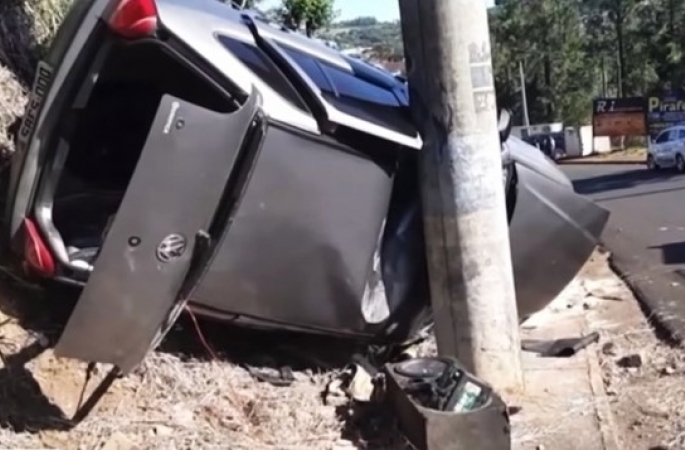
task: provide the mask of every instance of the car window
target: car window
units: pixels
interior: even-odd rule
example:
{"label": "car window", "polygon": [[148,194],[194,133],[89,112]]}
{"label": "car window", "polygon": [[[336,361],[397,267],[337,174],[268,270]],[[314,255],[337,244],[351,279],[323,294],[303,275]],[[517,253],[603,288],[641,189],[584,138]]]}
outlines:
{"label": "car window", "polygon": [[678,130],[676,129],[671,129],[669,133],[668,142],[672,142],[677,140],[678,138]]}
{"label": "car window", "polygon": [[257,76],[268,85],[298,108],[304,111],[309,112],[308,108],[297,92],[280,70],[263,51],[254,45],[222,35],[218,36],[219,41],[253,72]]}
{"label": "car window", "polygon": [[679,129],[678,134],[678,140],[685,140],[685,128],[681,129]]}
{"label": "car window", "polygon": [[670,131],[664,131],[666,132],[662,132],[657,138],[655,142],[658,144],[668,142],[670,133]]}
{"label": "car window", "polygon": [[349,72],[331,65],[306,53],[280,43],[280,47],[293,59],[321,91],[325,99],[339,110],[346,113],[369,122],[388,128],[396,132],[414,136],[416,131],[409,119],[408,111],[391,90],[377,85],[357,76],[355,72]]}
{"label": "car window", "polygon": [[359,78],[353,74],[328,64],[324,62],[321,64],[323,69],[330,79],[339,96],[389,106],[400,106],[399,102],[395,95],[390,91]]}
{"label": "car window", "polygon": [[334,95],[389,106],[400,106],[398,99],[392,92],[355,76],[355,74],[333,66],[323,61],[319,61],[297,50],[283,45],[285,51],[302,69],[323,92]]}
{"label": "car window", "polygon": [[313,58],[299,51],[286,46],[282,46],[285,51],[316,85],[320,90],[327,92],[331,92],[332,88],[328,79],[319,65]]}

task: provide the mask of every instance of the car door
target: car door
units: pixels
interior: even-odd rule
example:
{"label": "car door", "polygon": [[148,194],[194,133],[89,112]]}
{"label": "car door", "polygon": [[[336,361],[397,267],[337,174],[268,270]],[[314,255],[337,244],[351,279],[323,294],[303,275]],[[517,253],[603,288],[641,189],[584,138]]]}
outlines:
{"label": "car door", "polygon": [[685,128],[679,128],[678,131],[677,139],[674,146],[674,159],[678,154],[683,155],[685,154]]}
{"label": "car door", "polygon": [[655,160],[657,164],[661,165],[665,165],[670,164],[670,158],[669,154],[671,146],[671,135],[673,134],[673,130],[665,130],[657,136],[653,148],[653,155]]}
{"label": "car door", "polygon": [[671,165],[675,163],[675,157],[679,144],[679,136],[680,128],[674,128],[669,131],[667,144],[666,142],[664,146],[663,159],[665,164]]}
{"label": "car door", "polygon": [[[208,110],[178,98],[167,95],[162,98],[135,171],[85,287],[55,348],[55,355],[115,365],[124,373],[130,372],[163,337],[175,320],[201,276],[216,247],[216,238],[228,224],[230,205],[239,183],[235,180],[237,167],[244,167],[243,156],[259,147],[264,125],[260,94],[255,90],[238,110],[228,114]],[[77,0],[71,8],[44,61],[39,64],[26,113],[16,138],[17,150],[13,163],[7,214],[10,238],[21,233],[21,227],[31,207],[36,184],[46,158],[44,141],[57,123],[57,115],[49,112],[56,110],[67,93],[79,87],[79,74],[102,44],[106,26],[104,20],[122,0]]]}
{"label": "car door", "polygon": [[150,350],[158,344],[173,324],[205,270],[229,221],[231,202],[236,202],[232,185],[241,156],[255,151],[261,140],[260,124],[264,123],[259,92],[255,91],[238,111],[227,114],[212,111],[168,95],[163,97],[133,176],[86,285],[55,349],[56,356],[113,364],[124,374],[135,368]]}

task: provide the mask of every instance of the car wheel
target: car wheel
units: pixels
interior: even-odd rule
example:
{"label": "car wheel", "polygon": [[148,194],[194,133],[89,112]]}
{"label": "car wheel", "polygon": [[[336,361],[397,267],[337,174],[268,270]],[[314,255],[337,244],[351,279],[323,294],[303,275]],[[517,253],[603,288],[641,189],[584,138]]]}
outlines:
{"label": "car wheel", "polygon": [[676,168],[678,172],[685,172],[685,160],[682,155],[678,154],[677,156],[676,154]]}
{"label": "car wheel", "polygon": [[659,170],[660,167],[657,165],[652,155],[649,155],[647,159],[647,166],[649,170]]}

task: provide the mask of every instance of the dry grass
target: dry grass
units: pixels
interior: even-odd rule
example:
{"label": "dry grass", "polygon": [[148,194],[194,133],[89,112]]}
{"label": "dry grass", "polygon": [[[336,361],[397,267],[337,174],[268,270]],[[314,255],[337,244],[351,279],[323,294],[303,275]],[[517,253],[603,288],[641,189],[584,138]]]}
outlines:
{"label": "dry grass", "polygon": [[[89,417],[75,428],[69,427],[69,420],[77,408],[85,380],[85,365],[81,362],[55,358],[51,349],[42,347],[33,332],[35,317],[28,326],[21,310],[41,308],[40,301],[13,294],[5,289],[0,295],[0,349],[3,361],[0,366],[0,448],[126,448],[151,449],[166,448],[334,449],[355,448],[402,449],[407,447],[390,418],[373,409],[361,413],[343,398],[326,405],[322,396],[329,381],[338,376],[339,369],[318,369],[312,365],[293,364],[295,381],[291,387],[277,387],[254,380],[239,362],[252,361],[253,356],[278,354],[284,340],[267,338],[256,342],[251,339],[255,334],[215,327],[222,336],[218,337],[211,324],[201,325],[215,349],[223,354],[217,359],[209,359],[190,328],[173,332],[163,349],[150,355],[137,371],[116,381]],[[104,367],[99,369],[88,385],[86,397],[105,375]],[[331,342],[319,344],[309,344],[320,349],[319,355],[331,354]],[[39,323],[50,323],[53,319],[45,317]],[[181,341],[183,348],[174,346]],[[293,348],[302,349],[298,343]]]}
{"label": "dry grass", "polygon": [[26,93],[32,79],[36,64],[43,53],[64,17],[68,6],[72,0],[3,0],[0,4],[0,151],[4,155],[12,152],[12,145],[5,132],[8,128],[23,111],[26,100]]}
{"label": "dry grass", "polygon": [[23,113],[24,106],[26,101],[25,90],[12,73],[4,67],[0,66],[0,152],[3,156],[7,156],[12,150],[12,143],[5,130],[15,121],[17,117]]}

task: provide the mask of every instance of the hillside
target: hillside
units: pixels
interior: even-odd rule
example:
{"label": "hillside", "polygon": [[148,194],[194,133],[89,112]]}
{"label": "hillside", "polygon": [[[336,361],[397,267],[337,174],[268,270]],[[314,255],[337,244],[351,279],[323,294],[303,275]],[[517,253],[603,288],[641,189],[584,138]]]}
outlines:
{"label": "hillside", "polygon": [[361,48],[370,48],[381,59],[403,59],[403,47],[400,22],[380,22],[373,18],[359,18],[349,21],[338,22],[332,25],[329,30],[319,32],[318,37],[337,42],[342,49]]}

